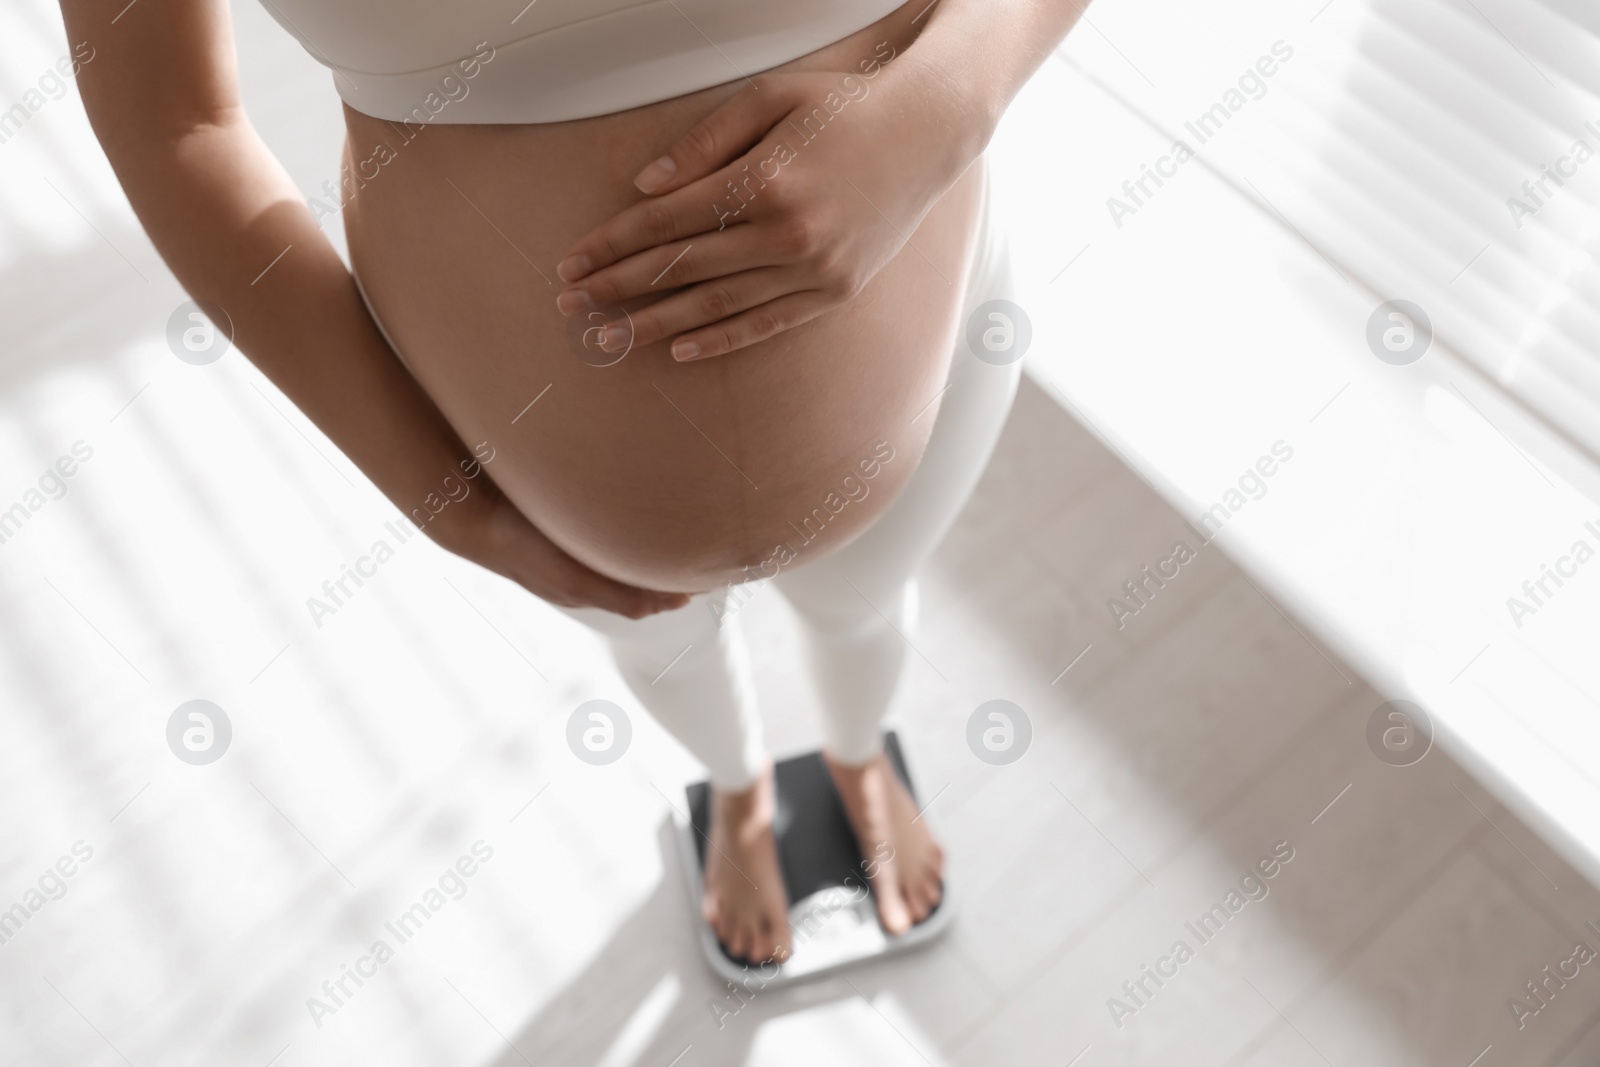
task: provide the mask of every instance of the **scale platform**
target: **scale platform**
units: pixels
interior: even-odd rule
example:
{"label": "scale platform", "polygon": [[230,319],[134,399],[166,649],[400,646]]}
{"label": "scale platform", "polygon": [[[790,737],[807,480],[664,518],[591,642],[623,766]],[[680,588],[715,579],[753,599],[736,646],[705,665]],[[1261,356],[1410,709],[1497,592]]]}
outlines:
{"label": "scale platform", "polygon": [[[820,752],[812,752],[776,762],[775,831],[779,862],[787,892],[793,953],[785,963],[756,965],[729,957],[700,913],[704,861],[708,839],[711,793],[708,781],[687,785],[688,817],[679,812],[676,820],[684,867],[690,884],[689,898],[703,949],[712,968],[729,981],[741,982],[757,975],[765,986],[818,976],[854,964],[901,952],[939,937],[954,916],[948,866],[940,903],[925,920],[898,936],[889,936],[879,924],[863,857]],[[895,732],[889,731],[883,744],[890,763],[915,800],[915,794]]]}

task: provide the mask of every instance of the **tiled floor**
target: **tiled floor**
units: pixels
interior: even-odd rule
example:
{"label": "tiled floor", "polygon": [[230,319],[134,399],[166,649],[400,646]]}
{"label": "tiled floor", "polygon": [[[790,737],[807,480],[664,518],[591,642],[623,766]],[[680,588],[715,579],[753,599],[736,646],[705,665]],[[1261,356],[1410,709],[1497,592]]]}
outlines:
{"label": "tiled floor", "polygon": [[[949,851],[961,910],[949,936],[927,950],[794,988],[734,996],[699,958],[667,807],[697,768],[640,713],[630,754],[607,768],[580,764],[562,743],[566,715],[590,696],[633,705],[589,634],[511,587],[414,539],[334,618],[311,622],[303,601],[379,537],[392,511],[237,353],[203,369],[175,362],[160,337],[181,296],[136,228],[65,104],[0,153],[1,501],[13,499],[78,439],[95,449],[67,491],[1,547],[0,910],[42,886],[41,903],[0,948],[0,1062],[10,1065],[434,1065],[1001,1064],[1295,1067],[1302,1064],[1580,1067],[1600,1061],[1600,978],[1584,965],[1518,1026],[1509,1004],[1532,978],[1600,940],[1600,896],[1438,750],[1410,768],[1385,765],[1366,747],[1366,720],[1384,698],[1326,655],[1210,545],[1119,631],[1104,602],[1185,534],[1183,520],[1027,379],[993,466],[924,579],[924,622],[896,715],[913,770]],[[816,741],[780,598],[764,596],[745,607],[774,749],[794,752]],[[205,768],[174,760],[163,734],[173,708],[196,697],[222,705],[235,728],[229,753]],[[1025,708],[1035,735],[1022,761],[995,768],[966,749],[966,716],[994,697]],[[478,842],[492,853],[403,944],[387,928]],[[283,68],[278,114],[309,95],[307,74],[276,39],[244,35],[247,75]],[[1190,929],[1275,847],[1293,855],[1204,943]],[[382,938],[395,953],[326,1015],[307,1006]],[[1158,984],[1146,975],[1182,939],[1193,952]],[[81,841],[73,876],[56,881],[44,873]],[[43,177],[79,203],[98,234],[51,195]]]}
{"label": "tiled floor", "polygon": [[[1436,750],[1415,767],[1388,767],[1365,747],[1365,719],[1382,699],[1321,654],[1213,548],[1121,633],[1096,606],[1173,535],[1180,520],[1028,381],[986,482],[925,579],[925,622],[898,714],[916,775],[950,848],[962,909],[948,939],[920,953],[742,1003],[720,987],[697,956],[665,801],[694,769],[641,717],[637,751],[609,769],[579,765],[558,740],[565,710],[586,696],[622,694],[588,638],[554,614],[424,546],[374,593],[371,613],[288,631],[289,651],[204,690],[236,713],[236,750],[212,768],[186,768],[159,749],[163,691],[207,658],[161,605],[193,561],[151,565],[136,558],[151,539],[180,538],[206,483],[195,480],[139,531],[89,505],[108,485],[89,481],[49,535],[73,543],[98,523],[107,546],[68,560],[4,559],[5,584],[26,603],[6,675],[15,700],[3,806],[20,830],[7,850],[5,884],[12,898],[78,837],[95,849],[64,895],[0,949],[11,1015],[0,1041],[7,1063],[95,1064],[156,1062],[415,1063],[711,1064],[856,1063],[1453,1064],[1550,1064],[1590,1063],[1600,997],[1585,968],[1519,1031],[1507,1003],[1540,968],[1567,958],[1600,914],[1600,897]],[[304,1004],[478,838],[496,850],[467,892],[423,932],[319,1027]],[[779,598],[757,598],[746,609],[776,747],[788,751],[813,740]],[[1006,768],[982,764],[964,747],[965,716],[993,696],[1017,701],[1036,726],[1028,755]],[[1294,858],[1204,945],[1189,928],[1280,841]],[[361,509],[337,503],[334,475],[279,423],[275,445],[329,496],[330,524],[357,527]],[[266,618],[294,608],[287,578],[267,573],[236,614]],[[1173,976],[1134,1000],[1122,990],[1183,939],[1196,951]],[[122,598],[153,603],[147,636],[117,619]],[[121,554],[133,570],[122,593],[92,587]],[[246,494],[219,484],[212,503],[225,527]],[[139,449],[147,420],[104,449]],[[114,642],[153,681],[141,685],[108,646]],[[223,388],[244,411],[265,401]],[[1108,997],[1134,1009],[1113,1021]]]}

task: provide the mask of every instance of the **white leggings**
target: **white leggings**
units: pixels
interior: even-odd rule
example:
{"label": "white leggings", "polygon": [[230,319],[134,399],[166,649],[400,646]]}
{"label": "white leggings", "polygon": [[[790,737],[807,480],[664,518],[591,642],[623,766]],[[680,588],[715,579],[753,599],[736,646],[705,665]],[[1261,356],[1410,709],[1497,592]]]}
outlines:
{"label": "white leggings", "polygon": [[[769,580],[794,608],[830,756],[848,765],[866,762],[881,749],[881,727],[908,655],[917,617],[916,571],[943,538],[974,489],[996,443],[1014,398],[1021,359],[1000,365],[977,358],[967,344],[967,324],[976,307],[994,299],[1016,300],[1007,242],[994,210],[986,159],[978,249],[968,278],[950,375],[925,454],[898,497],[863,534],[825,557],[808,561],[804,553]],[[695,596],[682,608],[636,620],[595,608],[561,609],[607,637],[617,668],[636,697],[655,719],[707,767],[714,787],[737,792],[755,781],[764,763],[761,723],[736,607],[725,589]]]}

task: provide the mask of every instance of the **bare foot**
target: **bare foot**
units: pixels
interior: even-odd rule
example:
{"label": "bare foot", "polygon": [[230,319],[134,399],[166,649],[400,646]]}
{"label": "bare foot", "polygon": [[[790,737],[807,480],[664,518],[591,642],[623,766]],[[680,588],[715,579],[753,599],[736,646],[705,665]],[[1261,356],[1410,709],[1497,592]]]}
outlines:
{"label": "bare foot", "polygon": [[752,963],[786,960],[792,948],[787,917],[788,903],[779,865],[772,825],[775,804],[773,771],[770,760],[756,783],[742,792],[712,791],[711,821],[704,873],[703,915],[728,953],[735,958]]}
{"label": "bare foot", "polygon": [[880,922],[887,932],[897,936],[928,916],[941,899],[943,852],[917,811],[916,805],[882,752],[866,763],[852,767],[824,756],[862,851],[867,874],[872,885]]}

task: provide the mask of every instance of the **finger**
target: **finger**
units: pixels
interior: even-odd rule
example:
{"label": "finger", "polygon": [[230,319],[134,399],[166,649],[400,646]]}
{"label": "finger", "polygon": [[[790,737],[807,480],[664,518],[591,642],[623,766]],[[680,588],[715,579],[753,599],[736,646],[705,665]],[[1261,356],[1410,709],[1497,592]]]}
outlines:
{"label": "finger", "polygon": [[647,590],[619,582],[572,561],[568,573],[561,577],[559,593],[569,606],[591,606],[636,619],[682,606],[688,602],[688,595]]}
{"label": "finger", "polygon": [[715,278],[664,298],[656,303],[630,313],[628,340],[636,347],[712,325],[779,299],[802,287],[796,272],[790,268],[768,267]]}
{"label": "finger", "polygon": [[816,289],[789,294],[743,312],[721,322],[682,335],[673,342],[671,353],[676,361],[685,362],[727,354],[775,335],[811,319],[839,303],[839,299]]}
{"label": "finger", "polygon": [[739,225],[720,233],[698,234],[685,241],[649,248],[590,274],[563,289],[556,298],[558,308],[566,315],[619,304],[634,297],[668,291],[692,283],[780,262],[784,251],[763,235],[758,227]]}
{"label": "finger", "polygon": [[651,591],[652,600],[651,609],[645,614],[654,614],[664,611],[680,609],[688,604],[692,598],[687,594]]}
{"label": "finger", "polygon": [[664,155],[647,165],[634,180],[635,187],[649,195],[660,195],[677,189],[714,172],[746,152],[792,110],[793,99],[770,80],[758,78],[685,133]]}
{"label": "finger", "polygon": [[626,605],[617,609],[606,609],[633,619],[639,619],[662,612],[679,609],[687,605],[690,599],[688,595],[679,593],[670,593],[641,589],[624,585],[621,589],[629,591],[632,597],[631,606]]}
{"label": "finger", "polygon": [[627,208],[580,239],[557,267],[557,274],[565,282],[574,282],[638,252],[717,228],[719,220],[715,203],[709,198],[672,197],[644,201]]}
{"label": "finger", "polygon": [[[753,197],[757,202],[757,212],[776,207],[780,200],[776,189],[768,186],[777,180],[777,172],[765,170],[772,161],[773,149],[764,142],[726,166],[671,193],[633,204],[583,236],[557,266],[557,274],[564,282],[573,283],[637,253],[710,231],[721,231],[749,220],[743,215]],[[789,244],[800,243],[803,233],[786,237]]]}

